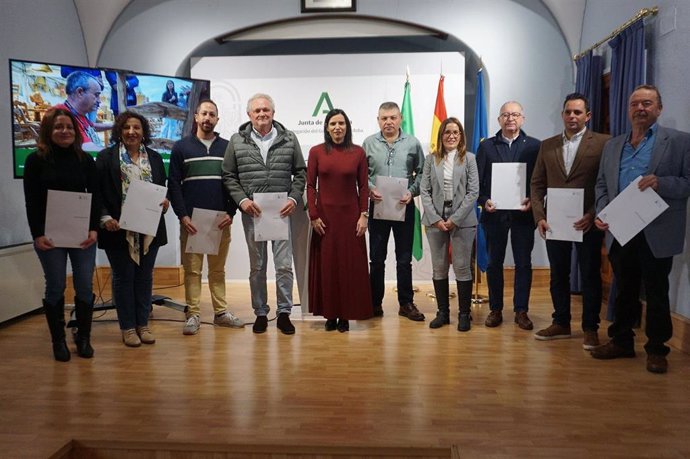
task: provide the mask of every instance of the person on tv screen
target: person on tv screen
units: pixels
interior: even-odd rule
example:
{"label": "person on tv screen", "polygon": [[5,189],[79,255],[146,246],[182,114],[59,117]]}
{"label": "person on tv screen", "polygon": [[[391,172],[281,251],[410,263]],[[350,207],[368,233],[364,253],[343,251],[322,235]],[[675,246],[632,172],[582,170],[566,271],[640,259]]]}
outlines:
{"label": "person on tv screen", "polygon": [[[90,335],[94,300],[92,281],[95,263],[98,222],[101,207],[97,191],[98,185],[96,168],[93,159],[81,149],[81,134],[77,128],[77,122],[68,110],[55,108],[48,111],[41,121],[37,151],[30,154],[26,161],[24,177],[24,188],[27,216],[35,250],[43,268],[45,279],[45,290],[43,305],[52,340],[54,358],[58,361],[69,361],[71,356],[65,340],[64,298],[67,258],[71,263],[75,296],[74,300],[77,325],[76,342],[78,356],[89,359],[95,354],[90,342]],[[92,194],[88,236],[77,248],[56,247],[45,231],[48,190],[54,190]]]}
{"label": "person on tv screen", "polygon": [[[162,138],[173,139],[177,137],[178,120],[168,117],[164,117],[160,137]],[[178,102],[178,97],[173,80],[167,80],[165,92],[162,95],[162,102],[164,102],[177,106]]]}
{"label": "person on tv screen", "polygon": [[98,79],[92,75],[83,71],[74,71],[67,77],[65,90],[67,95],[66,101],[62,104],[55,105],[55,108],[60,108],[70,111],[76,121],[83,140],[82,149],[89,151],[97,151],[104,147],[104,142],[97,133],[111,129],[113,124],[108,122],[102,123],[94,123],[88,117],[89,113],[97,110],[100,104],[100,97],[102,90],[102,86]]}
{"label": "person on tv screen", "polygon": [[[113,145],[99,152],[96,162],[102,200],[102,210],[99,233],[99,247],[105,250],[112,269],[113,296],[116,305],[118,318],[124,344],[130,347],[138,347],[142,344],[154,344],[155,339],[148,325],[149,314],[151,309],[153,270],[158,249],[167,243],[165,220],[162,214],[155,237],[121,229],[120,224],[122,205],[126,201],[130,184],[138,180],[164,186],[166,181],[166,175],[161,154],[145,146],[150,142],[150,127],[146,118],[137,113],[125,111],[116,118],[113,134]],[[165,198],[161,204],[165,214],[170,202]]]}
{"label": "person on tv screen", "polygon": [[[125,78],[126,94],[125,92],[126,97],[125,102],[127,107],[137,105],[137,97],[135,89],[139,84],[139,80],[136,75],[131,74],[127,74]],[[107,80],[111,88],[111,96],[110,107],[115,117],[119,114],[117,84],[117,71],[105,71],[106,80]]]}
{"label": "person on tv screen", "polygon": [[[72,73],[77,71],[81,71],[93,76],[97,79],[100,85],[102,90],[104,87],[101,70],[96,68],[81,67],[71,66],[61,66],[60,71],[62,77],[66,78]],[[97,120],[98,115],[97,113],[97,109],[95,109],[86,115],[94,124]]]}

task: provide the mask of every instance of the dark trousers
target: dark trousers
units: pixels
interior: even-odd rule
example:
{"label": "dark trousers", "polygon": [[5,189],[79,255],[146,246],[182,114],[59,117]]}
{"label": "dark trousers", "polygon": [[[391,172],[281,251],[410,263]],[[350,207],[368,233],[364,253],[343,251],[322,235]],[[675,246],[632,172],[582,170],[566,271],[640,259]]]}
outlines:
{"label": "dark trousers", "polygon": [[374,219],[370,217],[369,226],[370,268],[370,280],[372,295],[372,303],[375,308],[382,306],[385,288],[385,262],[387,255],[387,248],[391,229],[394,237],[395,245],[398,303],[402,305],[413,302],[412,271],[412,249],[414,233],[414,202],[407,205],[404,222]]}
{"label": "dark trousers", "polygon": [[577,253],[583,299],[582,329],[588,331],[597,331],[599,326],[602,295],[601,277],[600,273],[601,265],[601,245],[604,233],[593,228],[583,235],[583,242],[577,242],[546,240],[546,246],[550,267],[550,292],[554,308],[553,323],[563,326],[569,326],[571,319],[571,303],[570,284],[572,245],[574,244]]}
{"label": "dark trousers", "polygon": [[534,226],[530,224],[512,222],[509,218],[498,222],[483,223],[487,245],[488,259],[487,275],[490,309],[502,311],[504,304],[503,296],[504,284],[503,264],[504,263],[509,231],[515,267],[513,306],[515,312],[528,310],[532,278],[532,272],[531,255],[534,244]]}
{"label": "dark trousers", "polygon": [[153,276],[153,271],[159,246],[151,244],[146,255],[143,254],[143,244],[140,254],[140,261],[137,265],[131,258],[127,248],[105,249],[112,269],[112,288],[119,322],[121,330],[125,330],[148,325],[148,320],[151,308]]}
{"label": "dark trousers", "polygon": [[608,255],[617,281],[617,293],[615,307],[615,318],[608,330],[608,334],[617,345],[630,349],[634,348],[634,329],[640,281],[644,286],[646,293],[646,325],[645,330],[648,340],[644,348],[648,354],[667,355],[671,349],[664,344],[672,337],[673,332],[670,311],[668,276],[671,272],[673,257],[655,258],[650,249],[643,233],[639,233],[622,248],[615,240]]}

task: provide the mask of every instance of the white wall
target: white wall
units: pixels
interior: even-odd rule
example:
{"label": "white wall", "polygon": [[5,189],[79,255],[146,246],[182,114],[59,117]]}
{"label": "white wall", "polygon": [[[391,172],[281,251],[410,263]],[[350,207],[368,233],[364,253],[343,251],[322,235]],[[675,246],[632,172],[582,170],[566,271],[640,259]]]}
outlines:
{"label": "white wall", "polygon": [[[562,129],[559,114],[561,98],[574,88],[573,72],[568,49],[550,14],[540,1],[479,0],[369,0],[358,4],[358,14],[406,21],[442,30],[464,41],[482,58],[487,74],[490,98],[488,102],[491,134],[499,129],[496,117],[502,102],[515,99],[523,103],[527,117],[524,127],[528,134],[538,138],[545,138]],[[298,2],[258,0],[253,2],[200,0],[189,2],[183,0],[153,1],[133,0],[117,21],[102,48],[98,65],[133,69],[144,72],[174,74],[194,49],[207,40],[251,25],[300,16]],[[248,274],[242,263],[233,261],[233,257],[245,257],[231,246],[228,265],[228,277],[244,279]],[[179,247],[173,243],[160,250],[159,263],[164,264],[171,259],[179,259]],[[534,253],[534,266],[548,266],[543,242],[538,241]],[[178,237],[178,227],[169,219],[169,240],[174,243]],[[233,239],[242,238],[241,225],[234,225]],[[125,54],[122,49],[136,49]]]}
{"label": "white wall", "polygon": [[[605,0],[607,1],[588,2],[583,27],[582,49],[587,48],[602,39],[637,13],[640,9],[654,5],[659,7],[659,14],[648,22],[651,33],[647,34],[649,49],[648,60],[652,69],[649,82],[658,86],[662,95],[664,106],[659,122],[663,125],[688,132],[690,132],[690,105],[688,101],[688,87],[687,76],[690,72],[690,61],[687,57],[687,46],[690,41],[690,2],[683,0],[659,0],[653,3],[642,0]],[[672,310],[690,319],[690,224],[686,229],[686,245],[684,253],[674,258],[674,263],[670,278],[670,297]],[[690,223],[690,207],[687,214]],[[608,46],[604,45],[603,50],[608,50]]]}
{"label": "white wall", "polygon": [[2,230],[0,234],[0,247],[31,241],[31,237],[26,219],[22,181],[13,179],[12,135],[11,105],[8,58],[86,65],[86,54],[80,25],[72,0],[53,0],[49,2],[38,0],[17,1],[13,0],[0,0],[0,9],[2,16],[0,31],[0,108],[0,162],[3,166],[0,172],[0,194],[2,201],[0,208],[0,219]]}
{"label": "white wall", "polygon": [[[10,101],[9,58],[86,65],[86,54],[80,25],[72,0],[52,0],[48,2],[39,0],[0,0],[2,15],[0,30],[0,116],[0,162],[3,166],[0,170],[0,195],[2,199],[0,206],[0,247],[31,241],[25,211],[22,181],[13,179],[12,137]],[[39,262],[30,244],[19,247],[0,250],[0,290],[3,294],[0,303],[0,322],[40,307],[43,290],[43,278]]]}

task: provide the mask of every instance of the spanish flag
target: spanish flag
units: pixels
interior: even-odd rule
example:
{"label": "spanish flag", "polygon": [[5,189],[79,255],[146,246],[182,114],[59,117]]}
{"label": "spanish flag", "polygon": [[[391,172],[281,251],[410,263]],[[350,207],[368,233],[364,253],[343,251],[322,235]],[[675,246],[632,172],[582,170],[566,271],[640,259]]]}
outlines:
{"label": "spanish flag", "polygon": [[430,152],[436,151],[438,146],[437,144],[438,133],[441,123],[448,117],[444,97],[444,76],[441,74],[439,79],[437,95],[432,123],[430,146]]}

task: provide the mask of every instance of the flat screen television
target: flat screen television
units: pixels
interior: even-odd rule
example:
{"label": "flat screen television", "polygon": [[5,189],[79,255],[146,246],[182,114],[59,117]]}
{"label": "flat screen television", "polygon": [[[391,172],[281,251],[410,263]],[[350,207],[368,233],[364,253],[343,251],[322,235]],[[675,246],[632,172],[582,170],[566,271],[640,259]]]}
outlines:
{"label": "flat screen television", "polygon": [[52,106],[63,105],[76,112],[80,109],[69,103],[68,93],[68,82],[76,82],[80,78],[93,79],[98,82],[93,89],[100,88],[100,93],[90,112],[83,114],[91,128],[83,145],[84,149],[94,156],[111,143],[110,132],[115,117],[124,110],[136,111],[146,117],[151,127],[151,147],[162,154],[167,170],[172,144],[193,131],[193,109],[199,100],[210,97],[210,82],[205,80],[141,73],[120,69],[80,67],[70,65],[10,59],[10,69],[14,172],[14,178],[22,178],[26,158],[36,147],[41,118]]}

